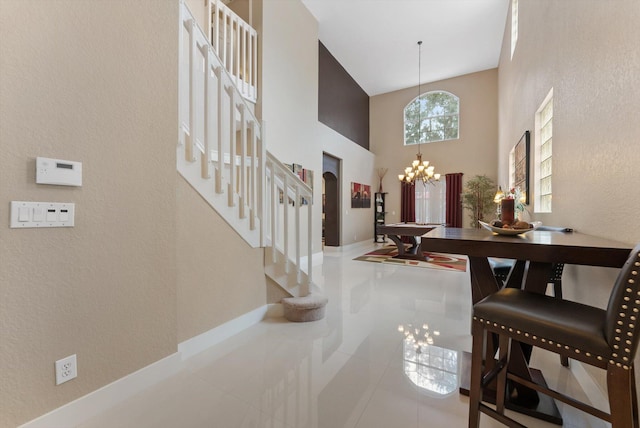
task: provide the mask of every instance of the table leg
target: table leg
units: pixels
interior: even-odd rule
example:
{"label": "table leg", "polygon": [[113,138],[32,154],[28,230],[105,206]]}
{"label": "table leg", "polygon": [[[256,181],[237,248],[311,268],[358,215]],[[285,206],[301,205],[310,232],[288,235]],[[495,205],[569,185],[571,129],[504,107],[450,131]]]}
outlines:
{"label": "table leg", "polygon": [[406,249],[403,241],[402,243],[402,237],[398,235],[387,235],[395,244],[399,253],[393,258],[416,260],[423,261],[428,261],[428,257],[425,257],[422,253],[422,249],[421,245],[415,236],[405,235],[411,240],[412,246]]}

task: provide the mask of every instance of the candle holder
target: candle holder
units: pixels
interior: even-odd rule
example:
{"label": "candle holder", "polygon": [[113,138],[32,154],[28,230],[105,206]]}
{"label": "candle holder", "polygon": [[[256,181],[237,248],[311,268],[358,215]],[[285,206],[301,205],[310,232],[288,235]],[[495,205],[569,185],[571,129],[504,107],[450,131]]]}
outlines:
{"label": "candle holder", "polygon": [[514,222],[514,207],[515,209],[514,199],[507,198],[502,199],[500,204],[501,206],[500,210],[501,212],[501,219],[502,223],[510,225]]}

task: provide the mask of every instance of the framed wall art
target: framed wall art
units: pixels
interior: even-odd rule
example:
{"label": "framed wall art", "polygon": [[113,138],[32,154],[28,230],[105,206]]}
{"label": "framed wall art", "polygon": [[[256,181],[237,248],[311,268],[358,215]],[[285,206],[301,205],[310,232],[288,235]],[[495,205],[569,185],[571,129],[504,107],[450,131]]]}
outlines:
{"label": "framed wall art", "polygon": [[530,181],[530,167],[529,163],[530,143],[530,131],[527,130],[513,148],[510,153],[510,163],[509,161],[510,179],[509,188],[519,188],[524,193],[525,197],[524,204],[529,205]]}

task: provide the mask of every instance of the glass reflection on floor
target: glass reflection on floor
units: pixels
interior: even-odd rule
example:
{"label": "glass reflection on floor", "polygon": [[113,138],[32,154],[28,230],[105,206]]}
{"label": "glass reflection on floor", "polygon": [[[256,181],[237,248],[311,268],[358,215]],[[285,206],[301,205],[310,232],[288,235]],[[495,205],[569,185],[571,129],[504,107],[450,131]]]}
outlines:
{"label": "glass reflection on floor", "polygon": [[426,323],[420,328],[410,324],[405,326],[399,326],[398,330],[404,334],[403,347],[403,365],[405,375],[417,386],[427,393],[436,397],[445,397],[457,391],[459,385],[458,362],[458,351],[451,350],[434,345],[434,338],[440,335],[438,330],[431,331]]}

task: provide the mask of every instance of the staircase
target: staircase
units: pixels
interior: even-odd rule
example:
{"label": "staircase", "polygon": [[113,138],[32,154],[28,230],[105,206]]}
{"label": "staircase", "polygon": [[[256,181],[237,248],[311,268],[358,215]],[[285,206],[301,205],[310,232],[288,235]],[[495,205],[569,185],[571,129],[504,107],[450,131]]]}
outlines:
{"label": "staircase", "polygon": [[265,127],[253,114],[253,103],[257,95],[256,38],[255,31],[218,0],[210,0],[208,6],[208,16],[213,17],[209,34],[215,38],[213,45],[224,50],[224,62],[213,48],[211,40],[197,24],[189,8],[181,1],[179,53],[179,131],[177,151],[177,170],[220,216],[251,246],[265,248],[265,274],[290,294],[293,298],[283,299],[286,317],[295,321],[318,319],[323,316],[326,299],[312,292],[315,286],[312,281],[312,189],[278,159],[266,150]]}

